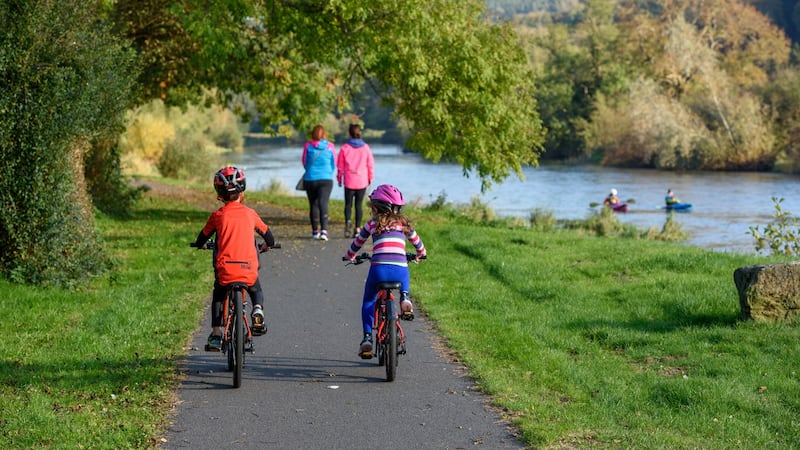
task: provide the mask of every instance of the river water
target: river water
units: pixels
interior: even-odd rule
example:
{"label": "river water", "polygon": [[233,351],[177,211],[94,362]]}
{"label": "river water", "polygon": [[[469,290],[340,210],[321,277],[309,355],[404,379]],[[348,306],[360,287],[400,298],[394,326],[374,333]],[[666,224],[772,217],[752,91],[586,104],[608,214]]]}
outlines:
{"label": "river water", "polygon": [[[663,226],[668,213],[662,209],[665,192],[670,187],[681,200],[694,205],[689,212],[676,213],[676,219],[691,236],[686,244],[722,252],[755,253],[754,241],[748,230],[752,226],[764,227],[771,221],[774,208],[772,197],[784,198],[782,209],[800,215],[800,176],[766,173],[671,172],[642,169],[621,169],[593,166],[543,165],[537,168],[524,168],[524,181],[513,176],[484,193],[480,192],[480,180],[472,176],[464,178],[462,167],[452,164],[433,164],[412,153],[403,153],[399,146],[371,145],[376,162],[374,186],[385,183],[395,184],[408,200],[429,203],[443,195],[450,202],[457,204],[468,203],[474,197],[489,205],[500,216],[529,218],[532,211],[537,208],[550,211],[559,219],[579,219],[587,217],[592,211],[591,203],[601,203],[612,187],[617,189],[623,202],[632,200],[627,214],[618,214],[621,221],[645,229]],[[297,195],[305,195],[292,189],[302,173],[301,146],[248,145],[242,154],[226,154],[226,161],[244,168],[247,174],[249,189],[262,189],[277,181]],[[334,188],[333,199],[343,199],[343,188]]]}

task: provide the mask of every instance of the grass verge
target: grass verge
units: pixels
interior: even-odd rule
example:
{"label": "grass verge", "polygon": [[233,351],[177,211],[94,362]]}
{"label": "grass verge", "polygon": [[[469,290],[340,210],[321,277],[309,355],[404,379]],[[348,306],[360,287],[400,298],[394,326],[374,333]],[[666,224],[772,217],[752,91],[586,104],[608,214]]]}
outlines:
{"label": "grass verge", "polygon": [[[409,210],[432,257],[412,275],[413,294],[480,385],[509,416],[530,445],[537,448],[795,448],[800,431],[799,328],[795,325],[738,322],[738,301],[731,274],[736,267],[769,260],[763,257],[723,254],[652,240],[593,237],[578,231],[542,226],[522,227],[509,220],[477,225],[448,211]],[[83,289],[74,291],[19,286],[0,282],[0,353],[0,447],[5,448],[155,448],[169,414],[177,376],[175,364],[201,317],[213,278],[207,258],[186,250],[208,212],[187,205],[175,194],[163,198],[147,195],[130,220],[98,220],[108,247],[117,259],[117,271]],[[304,208],[304,198],[283,198],[269,194],[271,202]],[[265,201],[261,193],[252,193],[251,201]],[[192,198],[208,198],[208,188]]]}
{"label": "grass verge", "polygon": [[553,230],[549,232],[433,221],[420,219],[418,229],[431,255],[424,268],[414,271],[413,286],[417,299],[481,387],[521,430],[526,442],[536,448],[751,448],[796,448],[800,431],[800,357],[797,344],[800,339],[800,327],[783,324],[760,324],[739,321],[738,295],[731,274],[738,267],[755,263],[752,256],[715,253],[665,242],[580,236],[575,231]]}
{"label": "grass verge", "polygon": [[74,291],[21,286],[0,282],[0,307],[4,312],[0,318],[0,420],[0,448],[146,448],[155,446],[171,407],[173,390],[177,380],[176,359],[185,354],[188,338],[199,322],[213,278],[208,258],[199,258],[187,248],[208,215],[181,204],[147,197],[129,221],[99,220],[107,246],[116,259],[116,269],[111,276]]}

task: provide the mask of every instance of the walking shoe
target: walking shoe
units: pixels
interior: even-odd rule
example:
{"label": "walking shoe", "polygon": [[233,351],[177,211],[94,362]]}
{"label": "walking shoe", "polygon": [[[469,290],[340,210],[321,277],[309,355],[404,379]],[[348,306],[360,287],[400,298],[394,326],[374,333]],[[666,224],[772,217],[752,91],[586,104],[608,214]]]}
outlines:
{"label": "walking shoe", "polygon": [[318,240],[319,240],[321,235],[319,231],[314,231],[312,234],[312,238]]}
{"label": "walking shoe", "polygon": [[218,352],[221,351],[222,340],[222,336],[217,336],[213,334],[209,335],[206,347],[206,351]]}
{"label": "walking shoe", "polygon": [[328,234],[326,230],[322,230],[320,235],[319,239],[326,241],[328,240]]}
{"label": "walking shoe", "polygon": [[267,328],[264,319],[263,308],[259,305],[255,305],[252,315],[253,324],[252,331],[253,335],[262,335],[267,332]]}
{"label": "walking shoe", "polygon": [[402,320],[411,321],[414,319],[413,308],[412,302],[410,300],[407,292],[402,292],[401,295],[400,307],[401,313],[400,317]]}
{"label": "walking shoe", "polygon": [[372,359],[372,350],[373,346],[372,339],[371,335],[366,335],[360,344],[359,355],[362,359]]}
{"label": "walking shoe", "polygon": [[351,221],[347,221],[344,227],[344,237],[347,238],[350,236],[350,231],[352,228],[352,223]]}
{"label": "walking shoe", "polygon": [[352,238],[356,238],[360,233],[360,228],[356,227],[353,232],[352,237]]}

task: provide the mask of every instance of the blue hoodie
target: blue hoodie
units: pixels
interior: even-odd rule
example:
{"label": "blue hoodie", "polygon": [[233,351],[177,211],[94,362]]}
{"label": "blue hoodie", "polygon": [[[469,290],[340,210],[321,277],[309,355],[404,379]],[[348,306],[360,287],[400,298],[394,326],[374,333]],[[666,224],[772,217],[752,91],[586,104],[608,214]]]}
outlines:
{"label": "blue hoodie", "polygon": [[303,158],[305,170],[304,181],[333,180],[336,169],[335,146],[327,140],[322,139],[318,141],[310,141],[305,144]]}

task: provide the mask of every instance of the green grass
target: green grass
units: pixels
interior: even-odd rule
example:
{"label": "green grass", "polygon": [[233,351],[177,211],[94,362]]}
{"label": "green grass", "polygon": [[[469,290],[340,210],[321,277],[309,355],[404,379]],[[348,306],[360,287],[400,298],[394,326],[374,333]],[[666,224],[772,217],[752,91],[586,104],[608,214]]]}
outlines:
{"label": "green grass", "polygon": [[754,263],[754,257],[714,253],[684,246],[644,240],[579,237],[575,232],[558,230],[545,233],[523,229],[419,221],[418,229],[429,250],[430,259],[412,274],[412,287],[419,302],[466,365],[483,390],[493,395],[495,404],[507,410],[529,444],[538,448],[573,444],[581,448],[796,448],[800,433],[800,351],[800,329],[796,326],[747,323],[738,320],[739,304],[731,273],[738,267]]}
{"label": "green grass", "polygon": [[[742,323],[732,273],[738,267],[775,259],[715,253],[661,241],[586,236],[587,231],[524,225],[524,221],[498,220],[478,226],[449,209],[424,211],[408,208],[429,250],[430,259],[412,270],[412,293],[479,384],[509,416],[533,448],[691,448],[724,449],[796,448],[800,436],[799,329],[797,325]],[[0,355],[0,448],[152,448],[163,431],[179,378],[175,366],[200,319],[213,282],[209,257],[187,248],[208,214],[182,204],[145,199],[129,221],[100,218],[99,226],[117,263],[114,273],[80,290],[31,288],[0,282]],[[304,217],[305,198],[253,192],[248,199],[297,206]],[[341,205],[331,202],[332,217],[341,223]]]}
{"label": "green grass", "polygon": [[145,201],[130,221],[99,220],[108,248],[115,256],[117,269],[113,274],[77,291],[27,287],[0,282],[0,352],[3,356],[0,366],[0,448],[119,448],[152,447],[163,428],[177,380],[176,359],[184,355],[188,337],[198,324],[213,278],[208,255],[199,255],[187,247],[208,215],[174,203]]}

